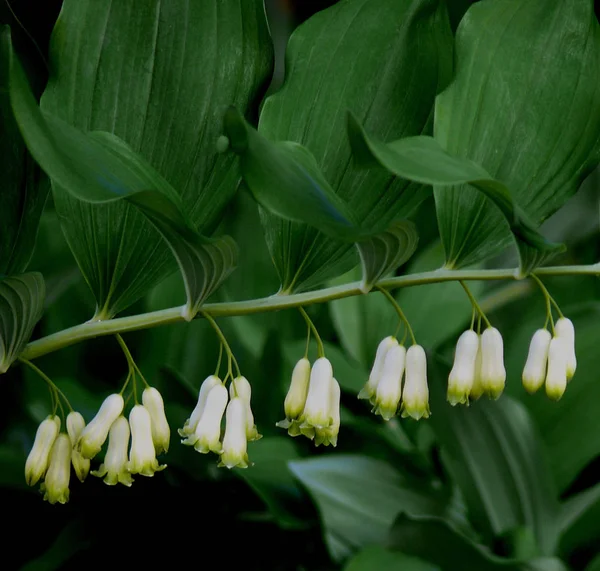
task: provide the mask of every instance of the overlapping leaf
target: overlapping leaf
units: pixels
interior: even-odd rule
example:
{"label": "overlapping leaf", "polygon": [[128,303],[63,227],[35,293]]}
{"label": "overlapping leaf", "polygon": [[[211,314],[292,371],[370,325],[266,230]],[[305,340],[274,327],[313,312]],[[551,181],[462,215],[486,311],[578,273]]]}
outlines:
{"label": "overlapping leaf", "polygon": [[32,272],[4,278],[0,282],[0,373],[6,372],[12,363],[17,358],[30,337],[34,327],[42,316],[45,293],[45,287],[42,275],[36,272]]}
{"label": "overlapping leaf", "polygon": [[404,138],[387,144],[369,137],[356,118],[349,114],[348,121],[348,133],[354,156],[359,164],[368,165],[377,164],[385,168],[395,175],[416,182],[443,187],[453,186],[466,183],[476,188],[496,206],[510,227],[518,246],[521,260],[521,274],[526,275],[546,258],[562,250],[565,246],[549,243],[540,235],[524,213],[514,201],[508,188],[500,182],[494,179],[480,166],[469,160],[450,155],[432,137],[422,136]]}
{"label": "overlapping leaf", "polygon": [[[219,223],[223,209],[235,192],[239,177],[234,156],[218,154],[215,144],[222,127],[221,117],[228,105],[235,104],[246,113],[256,113],[255,105],[272,68],[272,50],[262,0],[225,0],[217,2],[190,2],[184,0],[136,2],[132,0],[66,0],[54,30],[50,47],[52,75],[41,102],[41,108],[84,132],[99,130],[113,133],[122,139],[176,189],[193,226],[206,235],[210,235]],[[97,317],[110,317],[128,306],[174,269],[175,265],[161,238],[144,216],[125,202],[99,205],[83,204],[59,184],[53,184],[54,199],[66,237],[98,304]]]}
{"label": "overlapping leaf", "polygon": [[[272,141],[292,141],[302,144],[312,153],[324,179],[349,208],[365,228],[379,226],[385,231],[393,221],[408,217],[428,192],[422,186],[397,179],[382,170],[358,171],[353,165],[344,126],[346,110],[351,109],[372,133],[387,139],[420,134],[428,127],[435,95],[449,79],[452,39],[444,4],[438,0],[343,0],[315,15],[293,32],[287,51],[286,79],[281,90],[267,99],[260,115],[259,132]],[[285,292],[306,290],[348,270],[359,261],[351,245],[325,236],[318,229],[290,220],[282,220],[263,211],[263,221],[267,240]],[[277,189],[282,195],[290,191],[288,182],[280,172],[281,181]]]}
{"label": "overlapping leaf", "polygon": [[[470,8],[458,28],[456,43],[456,77],[449,87],[436,99],[434,136],[443,148],[453,155],[474,160],[510,189],[514,199],[536,226],[563,205],[598,161],[600,122],[600,32],[592,0],[493,0],[477,3]],[[435,194],[440,232],[446,252],[446,262],[449,267],[462,267],[485,259],[510,244],[510,233],[499,212],[475,189],[460,183],[452,187],[436,187]],[[544,261],[534,249],[527,252],[529,267]]]}
{"label": "overlapping leaf", "polygon": [[0,156],[2,176],[2,190],[0,194],[0,275],[18,274],[24,271],[32,255],[39,222],[49,189],[47,181],[40,181],[41,173],[28,153],[13,115],[8,90],[9,53],[4,42],[0,46]]}
{"label": "overlapping leaf", "polygon": [[[192,319],[202,302],[233,270],[237,256],[237,247],[230,238],[208,239],[197,233],[185,214],[180,196],[152,167],[117,137],[108,133],[84,133],[55,117],[41,112],[35,103],[17,58],[11,57],[10,92],[15,116],[31,153],[54,182],[81,200],[91,202],[110,202],[122,199],[129,201],[145,214],[170,246],[180,266],[186,288],[187,302],[184,313],[186,319]],[[10,38],[5,34],[3,41],[10,42]]]}

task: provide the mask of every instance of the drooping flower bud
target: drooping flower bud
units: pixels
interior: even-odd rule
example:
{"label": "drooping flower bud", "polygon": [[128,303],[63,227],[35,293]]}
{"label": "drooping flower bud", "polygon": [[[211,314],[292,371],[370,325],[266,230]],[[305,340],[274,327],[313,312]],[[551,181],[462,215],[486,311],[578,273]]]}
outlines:
{"label": "drooping flower bud", "polygon": [[[331,383],[333,376],[332,366],[329,360],[323,356],[315,361],[311,371],[308,392],[303,413],[301,417],[303,433],[310,437],[312,434],[311,429],[328,427],[332,421],[330,414],[330,403]],[[304,429],[308,429],[306,433]]]}
{"label": "drooping flower bud", "polygon": [[428,418],[430,414],[429,403],[429,394],[427,378],[427,365],[426,354],[423,348],[419,345],[413,345],[407,350],[406,357],[406,368],[404,388],[402,394],[402,417],[411,417],[417,420],[421,418]]}
{"label": "drooping flower bud", "polygon": [[247,468],[248,466],[246,427],[246,403],[242,397],[238,396],[232,398],[227,406],[225,432],[220,460],[219,467],[226,467],[230,469],[234,467]]}
{"label": "drooping flower bud", "polygon": [[164,403],[161,395],[159,391],[152,387],[146,387],[142,394],[142,401],[143,405],[150,414],[151,422],[152,438],[155,449],[157,455],[168,451],[170,440],[170,428],[164,410]]}
{"label": "drooping flower bud", "polygon": [[87,476],[90,470],[90,460],[83,457],[79,451],[75,447],[85,427],[85,421],[82,415],[78,412],[73,411],[68,414],[66,421],[67,432],[71,441],[72,450],[71,461],[77,477],[82,483]]}
{"label": "drooping flower bud", "polygon": [[562,338],[565,343],[564,347],[566,352],[567,366],[567,380],[571,379],[575,373],[577,364],[575,349],[575,335],[574,326],[571,320],[567,318],[562,317],[555,323],[555,336]]}
{"label": "drooping flower bud", "polygon": [[308,392],[311,368],[308,358],[301,358],[296,364],[293,370],[291,381],[284,403],[285,419],[277,422],[276,426],[281,428],[288,429],[288,433],[292,436],[297,436],[301,434],[299,426],[300,422],[299,420],[304,409]]}
{"label": "drooping flower bud", "polygon": [[80,437],[76,447],[83,457],[87,459],[93,458],[101,449],[108,435],[108,432],[112,424],[122,413],[124,406],[124,402],[123,397],[119,394],[110,394],[103,402],[97,414],[92,420],[84,429]]}
{"label": "drooping flower bud", "polygon": [[132,409],[129,416],[129,421],[131,433],[131,443],[128,466],[128,471],[133,474],[137,474],[152,477],[156,471],[162,470],[167,467],[158,463],[152,437],[151,418],[150,414],[144,406],[140,405],[135,405]]}
{"label": "drooping flower bud", "polygon": [[181,443],[194,446],[195,450],[202,453],[207,453],[210,451],[220,454],[222,449],[220,440],[221,430],[221,421],[227,405],[228,399],[228,393],[226,388],[221,383],[212,388],[208,394],[205,407],[202,415],[196,427],[196,431]]}
{"label": "drooping flower bud", "polygon": [[58,435],[61,423],[59,417],[55,415],[49,415],[38,427],[32,448],[27,458],[25,468],[25,477],[27,485],[34,486],[45,474],[48,468],[51,451],[55,440]]}
{"label": "drooping flower bud", "polygon": [[481,379],[482,352],[481,349],[481,335],[478,335],[479,345],[475,362],[475,373],[473,385],[469,395],[469,400],[478,400],[482,396],[484,391],[483,386]]}
{"label": "drooping flower bud", "polygon": [[504,389],[506,377],[503,356],[503,339],[498,329],[489,326],[481,335],[481,381],[484,393],[492,398],[496,399],[500,396]]}
{"label": "drooping flower bud", "polygon": [[467,330],[461,334],[458,340],[456,348],[454,363],[448,379],[447,399],[453,407],[458,404],[468,404],[469,399],[475,380],[476,373],[475,369],[477,354],[479,350],[479,335],[472,330]]}
{"label": "drooping flower bud", "polygon": [[326,446],[330,444],[337,447],[337,441],[340,425],[340,410],[341,390],[338,381],[334,378],[332,378],[330,390],[330,417],[332,418],[332,422],[330,426],[322,429],[320,428],[315,429],[315,445],[318,446],[322,444]]}
{"label": "drooping flower bud", "polygon": [[230,398],[237,396],[241,397],[246,407],[245,415],[246,421],[246,435],[249,442],[258,440],[263,437],[258,432],[254,419],[253,413],[251,409],[251,385],[244,375],[234,378],[229,388]]}
{"label": "drooping flower bud", "polygon": [[67,434],[62,433],[57,436],[54,442],[50,456],[50,461],[44,482],[41,487],[44,494],[44,499],[52,504],[59,503],[64,504],[68,502],[69,498],[69,489],[72,447],[70,439]]}
{"label": "drooping flower bud", "polygon": [[218,385],[222,384],[222,381],[216,375],[211,375],[204,380],[201,386],[197,403],[189,419],[187,419],[182,429],[178,429],[179,436],[188,437],[194,433],[204,411],[208,395],[211,389]]}
{"label": "drooping flower bud", "polygon": [[404,373],[406,356],[406,351],[405,347],[396,343],[389,348],[385,355],[381,376],[377,385],[375,395],[373,401],[373,412],[380,415],[386,420],[390,420],[397,412],[402,392],[402,378]]}
{"label": "drooping flower bud", "polygon": [[552,337],[549,331],[545,329],[538,329],[532,337],[530,344],[528,355],[522,376],[522,381],[524,389],[531,394],[535,393],[544,383],[546,377],[548,356],[548,352]]}
{"label": "drooping flower bud", "polygon": [[383,373],[383,367],[386,355],[389,349],[399,344],[394,336],[388,336],[381,341],[378,346],[374,362],[367,383],[359,393],[358,396],[359,399],[373,399],[379,382]]}
{"label": "drooping flower bud", "polygon": [[96,471],[92,471],[92,475],[104,478],[104,482],[108,485],[114,485],[120,483],[126,486],[130,487],[134,481],[128,469],[128,452],[130,433],[129,423],[124,416],[119,416],[113,423],[110,429],[108,437],[108,447],[104,461]]}
{"label": "drooping flower bud", "polygon": [[565,338],[556,336],[550,341],[548,353],[548,366],[545,385],[548,397],[557,401],[563,396],[567,386],[567,366],[570,348],[566,345]]}

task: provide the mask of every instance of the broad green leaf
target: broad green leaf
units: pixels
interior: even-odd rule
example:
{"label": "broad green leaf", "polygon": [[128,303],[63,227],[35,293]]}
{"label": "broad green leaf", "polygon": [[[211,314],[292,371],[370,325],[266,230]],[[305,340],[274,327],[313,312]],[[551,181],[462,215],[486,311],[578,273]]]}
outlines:
{"label": "broad green leaf", "polygon": [[[452,40],[444,3],[438,0],[343,0],[313,16],[293,32],[286,51],[286,78],[281,89],[265,101],[260,117],[259,132],[272,141],[293,141],[301,144],[311,152],[324,179],[366,228],[381,227],[384,231],[393,221],[408,217],[429,191],[421,186],[397,179],[382,170],[360,171],[353,165],[344,127],[347,109],[352,110],[373,134],[379,137],[390,138],[421,134],[429,125],[435,94],[448,82],[451,66]],[[263,212],[263,223],[269,247],[285,291],[307,290],[345,272],[358,263],[358,257],[351,244],[328,238],[316,229]],[[282,179],[277,191],[290,192],[287,181]]]}
{"label": "broad green leaf", "polygon": [[[178,193],[193,226],[205,235],[210,235],[219,223],[223,208],[235,193],[239,176],[233,155],[220,155],[215,148],[222,127],[222,115],[229,105],[235,105],[245,113],[256,114],[255,101],[270,77],[272,53],[262,0],[225,0],[217,2],[199,2],[151,0],[140,5],[132,0],[115,3],[110,0],[66,0],[54,30],[50,48],[52,74],[41,103],[43,109],[84,132],[101,130],[114,133],[156,170]],[[126,308],[174,269],[175,265],[159,235],[142,215],[125,203],[98,205],[82,204],[60,184],[53,185],[55,203],[66,237],[97,302],[99,317],[110,317]]]}
{"label": "broad green leaf", "polygon": [[272,515],[281,526],[287,528],[294,528],[305,527],[307,523],[293,514],[298,512],[304,496],[288,467],[288,462],[299,458],[294,442],[286,437],[271,437],[262,439],[257,445],[251,445],[249,449],[249,456],[253,464],[252,469],[235,472],[239,477],[248,483],[251,488],[262,498]]}
{"label": "broad green leaf", "polygon": [[484,533],[488,540],[521,527],[529,528],[534,534],[540,554],[549,555],[553,553],[558,539],[558,502],[554,491],[552,478],[541,451],[542,443],[524,407],[506,396],[496,401],[481,400],[468,407],[452,407],[445,401],[448,368],[434,362],[430,386],[432,415],[430,421],[439,442],[450,472],[465,497],[471,520],[476,528]]}
{"label": "broad green leaf", "polygon": [[600,571],[600,555],[598,555],[585,567],[585,571]]}
{"label": "broad green leaf", "polygon": [[557,558],[541,558],[528,561],[521,561],[499,557],[491,552],[487,547],[476,543],[456,529],[447,521],[438,517],[422,516],[413,516],[409,514],[401,514],[397,519],[391,532],[390,546],[406,554],[422,558],[438,566],[444,571],[495,571],[499,570],[516,571],[567,571],[567,567]]}
{"label": "broad green leaf", "polygon": [[396,222],[385,232],[378,234],[367,240],[359,241],[357,245],[362,263],[363,272],[361,288],[364,293],[368,293],[377,281],[403,264],[414,254],[418,243],[418,234],[415,226],[411,221],[404,220]]}
{"label": "broad green leaf", "polygon": [[597,539],[600,534],[600,483],[569,498],[563,503],[560,521],[561,534],[560,541],[560,552],[565,556],[577,549],[584,547],[597,545]]}
{"label": "broad green leaf", "polygon": [[[542,326],[545,320],[543,301],[538,294],[537,305],[530,301],[531,312],[523,315],[520,327],[513,329],[506,345],[506,365],[508,378],[513,380],[513,386],[509,387],[511,394],[521,399],[528,408],[540,431],[552,473],[560,491],[564,491],[573,481],[582,469],[600,454],[600,427],[597,421],[597,403],[600,398],[597,369],[598,337],[598,320],[600,316],[600,305],[595,301],[585,302],[577,306],[562,305],[562,310],[574,323],[576,331],[576,351],[578,362],[577,370],[564,395],[557,404],[548,400],[543,389],[531,397],[522,389],[520,380],[530,341],[535,330]],[[579,279],[572,280],[572,287],[577,288]]]}
{"label": "broad green leaf", "polygon": [[[234,269],[237,257],[237,247],[231,238],[208,239],[197,233],[188,218],[179,195],[159,173],[115,135],[100,132],[84,133],[53,116],[39,110],[27,85],[27,81],[17,60],[13,57],[11,61],[11,76],[10,89],[15,115],[31,153],[54,182],[82,201],[103,203],[123,199],[130,202],[146,215],[171,248],[179,264],[186,288],[187,303],[182,315],[187,319],[192,319],[202,303]],[[100,313],[97,318],[111,317]]]}
{"label": "broad green leaf", "polygon": [[[598,161],[600,122],[600,86],[596,79],[600,71],[600,34],[592,0],[493,0],[477,3],[470,8],[458,28],[456,42],[456,77],[448,88],[436,99],[434,136],[443,148],[452,155],[474,160],[510,190],[513,198],[536,226],[563,205]],[[511,241],[507,225],[498,211],[477,191],[464,185],[450,187],[435,187],[438,221],[448,266],[457,268],[478,262],[502,250]],[[542,261],[533,259],[534,252],[529,252],[529,265]]]}
{"label": "broad green leaf", "polygon": [[[10,54],[7,46],[3,41],[0,45],[0,156],[2,176],[2,190],[0,194],[0,275],[20,274],[26,270],[33,251],[39,223],[49,189],[49,185],[33,161],[26,148],[13,115],[8,89],[9,61]],[[2,27],[1,33],[5,34],[8,28]]]}
{"label": "broad green leaf", "polygon": [[43,276],[35,271],[21,275],[6,277],[0,281],[0,373],[5,373],[19,355],[29,339],[34,327],[41,317],[43,311],[45,292]]}
{"label": "broad green leaf", "polygon": [[375,543],[383,543],[397,515],[401,512],[416,514],[439,514],[444,512],[447,503],[444,494],[431,488],[423,481],[415,482],[382,461],[359,455],[331,455],[288,463],[292,472],[308,490],[320,511],[327,545],[333,558],[337,560],[346,559],[356,548]]}
{"label": "broad green leaf", "polygon": [[499,181],[494,179],[481,167],[470,160],[450,155],[430,136],[407,137],[387,144],[369,137],[356,118],[349,114],[348,121],[348,133],[354,156],[358,163],[380,165],[395,175],[413,181],[443,187],[448,187],[466,183],[476,188],[498,208],[513,234],[519,249],[521,261],[521,274],[525,275],[547,258],[560,251],[564,250],[564,246],[549,243],[536,231],[534,226],[514,201],[508,188]]}
{"label": "broad green leaf", "polygon": [[380,546],[370,546],[365,548],[353,557],[344,568],[345,571],[439,571],[439,567],[434,566],[422,560],[407,556],[401,553],[395,552]]}

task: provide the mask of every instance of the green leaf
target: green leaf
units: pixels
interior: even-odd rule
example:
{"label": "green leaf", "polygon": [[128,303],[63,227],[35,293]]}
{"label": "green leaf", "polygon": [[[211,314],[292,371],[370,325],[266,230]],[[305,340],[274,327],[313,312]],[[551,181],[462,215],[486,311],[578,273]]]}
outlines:
{"label": "green leaf", "polygon": [[374,543],[383,543],[396,516],[402,511],[418,514],[438,514],[446,509],[446,499],[440,492],[436,492],[424,482],[413,482],[385,462],[360,455],[332,455],[289,462],[290,469],[308,490],[320,511],[327,545],[333,558],[339,560],[346,558],[357,548]]}
{"label": "green leaf", "polygon": [[569,498],[564,502],[559,524],[561,529],[560,546],[560,552],[567,555],[578,549],[588,546],[595,547],[600,533],[600,483]]}
{"label": "green leaf", "polygon": [[411,221],[404,220],[396,222],[386,231],[367,240],[358,242],[357,247],[359,251],[362,264],[363,272],[361,288],[364,293],[368,293],[377,281],[403,264],[414,254],[418,243],[418,234],[415,226]]}
{"label": "green leaf", "polygon": [[361,164],[369,165],[375,163],[385,168],[395,175],[413,181],[443,187],[447,187],[467,183],[476,188],[496,206],[508,224],[516,240],[521,260],[521,274],[525,275],[546,259],[558,252],[564,250],[564,246],[550,243],[541,236],[514,201],[508,188],[500,182],[494,179],[481,167],[470,160],[450,155],[431,137],[423,136],[409,137],[386,144],[370,137],[353,115],[348,115],[348,135],[355,159]]}
{"label": "green leaf", "polygon": [[[2,174],[2,190],[0,194],[0,275],[20,274],[25,271],[32,255],[40,219],[49,189],[49,185],[27,151],[12,112],[8,88],[8,77],[10,53],[4,43],[0,43],[0,166]],[[0,33],[5,34],[9,27],[2,27]]]}
{"label": "green leaf", "polygon": [[[596,80],[600,70],[600,34],[591,0],[492,0],[477,3],[470,8],[459,26],[456,39],[456,75],[454,81],[436,100],[434,136],[443,148],[454,156],[472,159],[511,190],[513,198],[535,225],[539,224],[563,205],[598,161],[600,122],[600,86]],[[470,265],[496,254],[510,243],[510,233],[500,214],[481,194],[465,185],[435,187],[439,226],[449,268]],[[529,252],[529,265],[540,262],[531,257],[536,252]]]}
{"label": "green leaf", "polygon": [[[53,33],[50,49],[52,75],[41,103],[43,110],[84,132],[101,130],[111,132],[124,141],[175,188],[194,228],[209,236],[218,226],[224,207],[236,192],[239,176],[234,155],[218,154],[215,144],[222,129],[222,115],[229,104],[255,116],[257,99],[271,74],[272,50],[262,0],[224,0],[217,2],[199,2],[150,0],[142,5],[108,0],[65,0]],[[99,317],[110,317],[126,308],[177,267],[164,243],[143,215],[126,203],[98,205],[83,204],[58,183],[53,185],[54,198],[65,235],[97,302]]]}
{"label": "green leaf", "polygon": [[585,571],[600,571],[600,555],[598,555],[585,567]]}
{"label": "green leaf", "polygon": [[344,568],[344,571],[439,571],[439,568],[419,559],[413,558],[400,553],[394,552],[380,546],[370,546],[365,548],[352,558]]}
{"label": "green leaf", "polygon": [[542,558],[523,562],[513,559],[502,558],[492,553],[484,546],[476,543],[456,529],[447,521],[438,517],[422,516],[414,516],[407,514],[402,514],[397,518],[391,533],[390,546],[407,554],[422,558],[435,564],[445,571],[495,571],[499,570],[516,571],[567,571],[567,567],[558,559],[550,558]]}
{"label": "green leaf", "polygon": [[[55,117],[41,112],[35,103],[20,65],[13,55],[11,59],[10,88],[15,115],[31,153],[53,181],[82,201],[103,203],[126,199],[144,213],[170,246],[179,264],[186,288],[187,302],[182,314],[189,320],[193,318],[202,303],[234,269],[237,257],[237,247],[231,238],[208,239],[197,233],[186,216],[180,196],[159,173],[115,135],[96,132],[86,134]],[[101,312],[97,314],[97,319],[111,317]],[[5,35],[3,40],[10,43],[10,38]]]}
{"label": "green leaf", "polygon": [[42,275],[36,272],[32,272],[21,275],[6,277],[0,281],[0,373],[5,373],[19,355],[31,336],[34,327],[41,317],[43,311],[45,292],[45,287]]}
{"label": "green leaf", "polygon": [[294,442],[285,437],[270,437],[261,439],[259,445],[251,445],[249,455],[253,465],[251,469],[236,471],[236,475],[248,483],[251,488],[261,497],[278,523],[285,528],[302,528],[307,526],[306,522],[294,515],[302,501],[304,496],[288,467],[288,462],[299,458]]}
{"label": "green leaf", "polygon": [[474,526],[490,539],[521,527],[528,527],[534,534],[541,555],[551,555],[554,551],[558,537],[557,521],[558,505],[551,476],[541,451],[542,443],[524,407],[506,396],[497,401],[479,401],[468,407],[451,407],[445,400],[448,368],[435,363],[433,380],[430,384],[432,415],[430,421],[446,459],[451,474],[463,493]]}
{"label": "green leaf", "polygon": [[[272,141],[293,141],[301,144],[311,152],[324,179],[366,228],[380,227],[383,231],[395,220],[407,218],[428,193],[423,187],[400,180],[380,170],[360,171],[353,165],[344,127],[347,108],[352,110],[375,136],[391,138],[420,134],[429,127],[434,97],[450,78],[452,39],[444,4],[439,0],[343,0],[316,14],[295,30],[290,39],[286,53],[286,77],[282,88],[266,100],[260,115],[259,132]],[[345,272],[358,263],[358,257],[351,244],[327,237],[316,229],[296,222],[283,220],[263,211],[263,222],[269,247],[285,292],[307,290]],[[292,192],[282,171],[278,192]]]}

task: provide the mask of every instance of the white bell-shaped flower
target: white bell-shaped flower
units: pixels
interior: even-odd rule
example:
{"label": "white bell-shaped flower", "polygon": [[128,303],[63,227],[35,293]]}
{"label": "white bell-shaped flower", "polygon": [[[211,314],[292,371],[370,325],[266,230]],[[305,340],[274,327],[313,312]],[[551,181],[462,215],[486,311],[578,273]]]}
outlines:
{"label": "white bell-shaped flower", "polygon": [[84,429],[76,446],[76,448],[84,458],[89,459],[93,458],[101,449],[108,435],[111,425],[122,413],[124,406],[124,401],[122,395],[118,394],[112,394],[104,400],[97,414],[92,420]]}
{"label": "white bell-shaped flower", "polygon": [[568,380],[567,375],[568,360],[570,348],[566,343],[564,338],[556,336],[550,340],[548,355],[548,365],[545,383],[546,393],[549,398],[558,401],[563,395],[566,389]]}
{"label": "white bell-shaped flower", "polygon": [[330,445],[337,446],[337,441],[340,425],[340,410],[341,390],[338,381],[332,377],[330,389],[330,398],[329,402],[330,408],[330,416],[332,420],[331,424],[326,428],[319,428],[315,429],[315,445],[318,446],[322,444],[326,446]]}
{"label": "white bell-shaped flower", "polygon": [[129,415],[129,421],[131,433],[131,444],[129,456],[128,468],[129,473],[152,477],[156,471],[162,470],[167,467],[158,463],[152,437],[151,418],[150,414],[146,408],[142,405],[135,405],[132,409]]}
{"label": "white bell-shaped flower", "polygon": [[232,398],[227,406],[226,417],[225,432],[219,466],[226,467],[230,469],[234,467],[244,468],[248,468],[247,443],[247,431],[246,414],[247,408],[246,403],[240,395]]}
{"label": "white bell-shaped flower", "polygon": [[373,399],[379,382],[383,373],[383,368],[386,354],[391,347],[399,345],[396,338],[392,336],[388,336],[379,343],[373,365],[367,382],[358,395],[358,399]]}
{"label": "white bell-shaped flower", "polygon": [[27,458],[25,466],[25,478],[27,485],[34,486],[45,474],[48,468],[51,450],[60,430],[60,418],[55,415],[49,415],[38,427],[32,448]]}
{"label": "white bell-shaped flower", "polygon": [[[330,361],[323,356],[315,361],[311,371],[308,392],[304,409],[301,419],[303,432],[311,438],[311,429],[328,427],[332,421],[330,414],[330,405],[331,383],[333,376],[333,371]],[[306,433],[304,429],[309,429]]]}
{"label": "white bell-shaped flower", "polygon": [[203,382],[200,389],[197,403],[189,419],[187,419],[182,429],[178,429],[179,435],[185,438],[193,435],[203,413],[210,390],[216,386],[223,384],[220,378],[214,375],[210,375]]}
{"label": "white bell-shaped flower", "polygon": [[170,440],[170,428],[165,413],[163,400],[159,391],[152,387],[146,387],[142,394],[142,401],[143,405],[150,414],[151,421],[152,437],[155,449],[157,455],[168,451]]}
{"label": "white bell-shaped flower", "polygon": [[78,479],[83,482],[89,473],[90,469],[90,460],[83,457],[79,451],[75,447],[85,427],[85,421],[82,415],[79,412],[71,411],[67,417],[66,421],[67,431],[73,448],[71,458],[72,464]]}
{"label": "white bell-shaped flower", "polygon": [[104,478],[104,482],[108,485],[115,485],[119,483],[129,487],[133,484],[133,479],[128,469],[128,451],[130,435],[130,430],[128,420],[123,416],[119,416],[113,423],[110,429],[108,437],[108,447],[104,461],[96,471],[92,471],[92,475]]}
{"label": "white bell-shaped flower", "polygon": [[481,381],[484,393],[492,398],[497,399],[503,391],[505,386],[506,374],[503,355],[503,339],[498,329],[489,326],[481,335]]}
{"label": "white bell-shaped flower", "polygon": [[523,387],[531,394],[535,393],[545,382],[547,370],[548,354],[552,336],[547,329],[538,329],[532,337],[529,348],[527,360],[523,370],[522,377]]}
{"label": "white bell-shaped flower", "polygon": [[311,369],[309,360],[306,358],[302,358],[296,364],[293,370],[290,385],[284,403],[285,419],[277,422],[275,425],[281,428],[288,429],[288,433],[293,436],[297,436],[301,433],[299,427],[299,419],[304,409],[308,392]]}
{"label": "white bell-shaped flower", "polygon": [[40,489],[45,493],[43,499],[52,504],[60,503],[63,504],[67,503],[69,499],[69,489],[72,447],[70,439],[67,434],[61,433],[56,438],[52,447],[49,464],[45,479]]}
{"label": "white bell-shaped flower", "polygon": [[402,378],[404,373],[406,357],[406,351],[405,347],[396,343],[391,346],[386,352],[381,376],[377,385],[375,395],[373,401],[373,412],[382,416],[385,420],[389,420],[396,415],[402,394]]}
{"label": "white bell-shaped flower", "polygon": [[458,404],[468,404],[469,398],[475,381],[476,371],[476,360],[479,349],[479,335],[472,330],[467,330],[461,334],[458,340],[455,353],[454,363],[448,379],[447,399],[453,407]]}
{"label": "white bell-shaped flower", "polygon": [[423,348],[419,345],[413,345],[407,350],[406,357],[405,380],[402,396],[402,417],[411,417],[417,420],[421,418],[428,418],[430,414],[429,403],[429,394],[427,378],[427,363],[426,354]]}
{"label": "white bell-shaped flower", "polygon": [[220,455],[222,448],[220,440],[221,432],[221,422],[227,406],[228,398],[228,391],[221,383],[212,388],[208,394],[206,404],[202,415],[196,427],[196,431],[181,443],[188,445],[193,445],[196,451],[203,453],[214,452]]}
{"label": "white bell-shaped flower", "polygon": [[571,320],[562,316],[555,324],[555,336],[559,337],[563,339],[566,353],[567,363],[567,380],[571,379],[575,373],[577,365],[577,362],[575,350],[575,333],[574,326]]}
{"label": "white bell-shaped flower", "polygon": [[258,440],[263,437],[258,432],[254,419],[254,416],[251,407],[251,386],[248,380],[243,376],[235,377],[229,387],[230,398],[233,398],[237,396],[241,397],[246,407],[246,411],[245,416],[247,425],[246,430],[247,439],[249,442]]}

